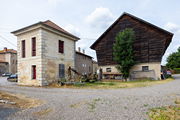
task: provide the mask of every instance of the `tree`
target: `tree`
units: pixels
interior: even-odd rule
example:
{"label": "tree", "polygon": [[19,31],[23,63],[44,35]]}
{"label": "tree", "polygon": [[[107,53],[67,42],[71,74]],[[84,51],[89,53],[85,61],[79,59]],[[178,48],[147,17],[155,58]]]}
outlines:
{"label": "tree", "polygon": [[175,52],[169,55],[167,59],[167,63],[166,66],[171,69],[178,68],[180,68],[180,47],[179,47],[177,52]]}
{"label": "tree", "polygon": [[133,42],[135,39],[135,34],[133,30],[134,29],[127,28],[121,32],[118,33],[115,39],[116,40],[113,46],[113,57],[114,61],[116,61],[118,65],[116,66],[117,70],[123,74],[123,77],[126,81],[129,76],[129,72],[131,68],[135,63],[134,59],[133,46]]}

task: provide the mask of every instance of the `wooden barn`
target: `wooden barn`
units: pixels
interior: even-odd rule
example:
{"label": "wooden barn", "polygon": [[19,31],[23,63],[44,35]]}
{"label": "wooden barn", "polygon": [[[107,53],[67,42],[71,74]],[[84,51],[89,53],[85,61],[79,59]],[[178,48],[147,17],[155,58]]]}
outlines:
{"label": "wooden barn", "polygon": [[116,62],[113,61],[113,45],[115,42],[115,38],[117,34],[118,33],[122,31],[126,28],[131,28],[134,30],[135,34],[136,37],[134,42],[133,43],[134,55],[136,63],[136,65],[134,65],[130,71],[131,72],[130,77],[131,79],[148,78],[156,79],[161,79],[161,64],[162,56],[163,56],[171,41],[173,36],[173,34],[165,30],[154,25],[139,18],[128,13],[123,13],[102,35],[94,42],[90,48],[95,50],[97,55],[98,64],[99,66],[102,70],[104,79],[120,79],[122,74],[118,72],[115,66],[116,66]]}

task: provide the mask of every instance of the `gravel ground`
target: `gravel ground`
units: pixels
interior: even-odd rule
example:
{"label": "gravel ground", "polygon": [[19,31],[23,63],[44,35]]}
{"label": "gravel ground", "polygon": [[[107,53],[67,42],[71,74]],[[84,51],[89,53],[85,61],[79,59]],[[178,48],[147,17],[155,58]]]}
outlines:
{"label": "gravel ground", "polygon": [[47,88],[25,87],[20,87],[13,84],[0,84],[0,90],[9,92],[14,93],[22,94],[31,97],[40,99],[45,101],[45,104],[35,108],[23,110],[10,115],[7,119],[12,120],[72,120],[143,120],[148,119],[147,113],[149,108],[164,106],[168,105],[172,105],[177,97],[180,98],[180,75],[174,75],[175,79],[174,81],[164,84],[156,85],[148,87],[136,88],[130,88],[109,90],[97,89],[79,89],[57,88]]}

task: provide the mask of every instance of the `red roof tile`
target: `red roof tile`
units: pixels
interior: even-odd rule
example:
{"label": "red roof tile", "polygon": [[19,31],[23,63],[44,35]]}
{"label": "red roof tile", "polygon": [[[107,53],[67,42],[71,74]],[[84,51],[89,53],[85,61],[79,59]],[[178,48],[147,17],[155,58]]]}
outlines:
{"label": "red roof tile", "polygon": [[0,63],[9,63],[3,60],[0,60]]}
{"label": "red roof tile", "polygon": [[81,39],[72,34],[68,32],[54,23],[52,21],[48,20],[47,21],[41,22],[41,21],[32,25],[25,27],[15,31],[14,31],[10,33],[16,34],[16,33],[24,30],[33,26],[35,26],[39,24],[41,24],[54,29],[65,34],[74,38],[78,40]]}
{"label": "red roof tile", "polygon": [[17,53],[17,51],[13,49],[7,49],[7,51],[5,50],[0,50],[0,53]]}
{"label": "red roof tile", "polygon": [[44,21],[43,24],[48,25],[48,26],[53,28],[59,31],[71,36],[76,38],[79,39],[79,38],[73,35],[65,30],[54,23],[52,21],[48,20],[46,21]]}

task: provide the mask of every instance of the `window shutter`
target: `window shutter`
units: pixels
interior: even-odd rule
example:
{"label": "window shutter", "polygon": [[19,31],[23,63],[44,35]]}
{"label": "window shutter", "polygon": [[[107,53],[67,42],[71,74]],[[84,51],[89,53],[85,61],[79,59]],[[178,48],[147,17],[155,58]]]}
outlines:
{"label": "window shutter", "polygon": [[22,43],[22,58],[25,58],[25,40],[23,40]]}
{"label": "window shutter", "polygon": [[64,41],[59,40],[59,53],[64,53]]}
{"label": "window shutter", "polygon": [[59,76],[60,78],[64,78],[65,76],[65,65],[63,64],[59,64]]}
{"label": "window shutter", "polygon": [[36,66],[34,64],[32,67],[32,79],[36,79]]}
{"label": "window shutter", "polygon": [[32,40],[32,56],[36,56],[36,37],[33,37]]}

